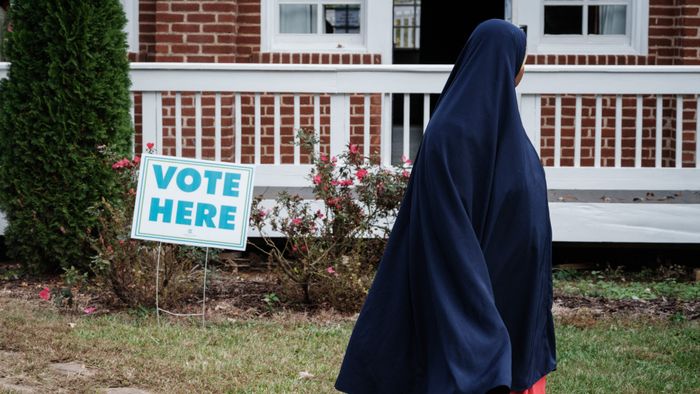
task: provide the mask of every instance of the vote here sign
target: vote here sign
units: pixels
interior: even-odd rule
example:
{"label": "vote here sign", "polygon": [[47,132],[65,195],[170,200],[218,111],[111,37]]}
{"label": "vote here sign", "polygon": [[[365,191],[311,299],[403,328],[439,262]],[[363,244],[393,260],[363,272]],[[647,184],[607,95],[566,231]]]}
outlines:
{"label": "vote here sign", "polygon": [[238,250],[245,250],[247,237],[248,221],[252,201],[254,174],[254,166],[156,155],[145,153],[142,157],[131,234],[132,238],[196,246],[211,247]]}

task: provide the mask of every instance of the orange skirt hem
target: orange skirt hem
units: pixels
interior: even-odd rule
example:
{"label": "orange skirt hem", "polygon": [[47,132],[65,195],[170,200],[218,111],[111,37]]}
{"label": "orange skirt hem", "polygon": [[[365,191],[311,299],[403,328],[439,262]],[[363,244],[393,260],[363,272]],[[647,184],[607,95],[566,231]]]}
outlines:
{"label": "orange skirt hem", "polygon": [[543,376],[542,378],[535,383],[529,388],[523,391],[511,391],[510,394],[545,394],[546,376]]}

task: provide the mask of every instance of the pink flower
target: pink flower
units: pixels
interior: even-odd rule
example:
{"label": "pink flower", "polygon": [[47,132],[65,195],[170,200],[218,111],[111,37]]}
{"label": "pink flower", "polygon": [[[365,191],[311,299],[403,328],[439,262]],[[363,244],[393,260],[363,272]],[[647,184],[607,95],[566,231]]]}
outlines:
{"label": "pink flower", "polygon": [[50,289],[47,287],[46,287],[41,291],[39,293],[39,297],[47,301],[51,300],[50,299]]}
{"label": "pink flower", "polygon": [[357,154],[359,152],[359,148],[357,144],[350,144],[349,149],[352,154]]}
{"label": "pink flower", "polygon": [[402,162],[406,164],[407,165],[413,164],[412,163],[412,162],[406,155],[402,155],[402,159],[401,157]]}
{"label": "pink flower", "polygon": [[135,166],[139,164],[141,160],[140,157],[141,156],[135,156],[132,162],[133,162],[133,166],[134,164]]}
{"label": "pink flower", "polygon": [[351,186],[353,184],[353,180],[351,179],[345,179],[343,180],[342,180],[338,183],[342,186]]}
{"label": "pink flower", "polygon": [[87,307],[83,309],[84,313],[89,315],[90,314],[94,313],[96,311],[96,307]]}
{"label": "pink flower", "polygon": [[324,214],[322,213],[320,209],[316,211],[316,214],[315,214],[318,219],[322,219],[324,218]]}
{"label": "pink flower", "polygon": [[403,170],[402,175],[403,177],[408,178],[410,177],[410,172],[406,170]]}
{"label": "pink flower", "polygon": [[336,156],[332,156],[331,158],[331,162],[334,166],[337,162],[337,158]]}
{"label": "pink flower", "polygon": [[338,198],[333,197],[328,199],[327,198],[326,203],[327,205],[332,207],[338,204]]}
{"label": "pink flower", "polygon": [[292,224],[295,225],[300,225],[302,223],[302,219],[300,218],[293,218],[292,220]]}
{"label": "pink flower", "polygon": [[264,218],[267,214],[267,213],[264,209],[260,209],[258,213],[261,218]]}
{"label": "pink flower", "polygon": [[340,184],[340,182],[336,180],[331,180],[331,185],[336,186]]}
{"label": "pink flower", "polygon": [[368,173],[369,172],[365,169],[360,169],[356,172],[355,176],[357,177],[358,181],[362,181],[362,180]]}
{"label": "pink flower", "polygon": [[328,273],[332,275],[337,275],[337,273],[332,266],[330,266],[326,269],[327,273]]}
{"label": "pink flower", "polygon": [[115,169],[123,168],[131,166],[131,161],[127,159],[123,159],[118,161],[112,165],[112,168]]}
{"label": "pink flower", "polygon": [[317,185],[321,183],[321,178],[322,180],[320,173],[319,175],[315,175],[313,178],[313,183]]}
{"label": "pink flower", "polygon": [[150,142],[146,144],[146,146],[149,151],[154,149],[154,143],[152,142]]}
{"label": "pink flower", "polygon": [[321,153],[320,158],[321,161],[325,163],[326,162],[328,161],[328,158],[326,154],[325,153]]}

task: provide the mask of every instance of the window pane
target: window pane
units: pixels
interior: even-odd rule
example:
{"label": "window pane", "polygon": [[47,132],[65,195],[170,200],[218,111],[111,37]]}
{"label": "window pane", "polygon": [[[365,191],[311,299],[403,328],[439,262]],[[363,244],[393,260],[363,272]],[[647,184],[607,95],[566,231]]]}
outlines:
{"label": "window pane", "polygon": [[324,27],[324,33],[329,34],[335,34],[360,33],[360,4],[355,4],[351,5],[347,4],[339,4],[337,5],[324,5],[324,18],[325,22]]}
{"label": "window pane", "polygon": [[413,26],[418,24],[419,19],[419,15],[415,15],[419,12],[420,8],[416,9],[413,5],[409,6],[394,6],[394,26],[398,27],[405,26]]}
{"label": "window pane", "polygon": [[310,34],[317,33],[317,5],[297,4],[280,4],[280,33]]}
{"label": "window pane", "polygon": [[561,34],[583,34],[582,28],[583,6],[545,6],[544,13],[544,34],[550,34],[554,35]]}
{"label": "window pane", "polygon": [[622,35],[626,34],[626,13],[627,9],[626,5],[599,5],[595,6],[589,6],[588,11],[588,34],[598,34],[605,35],[618,34]]}

